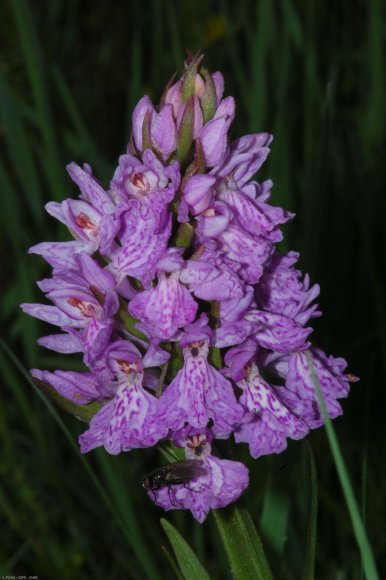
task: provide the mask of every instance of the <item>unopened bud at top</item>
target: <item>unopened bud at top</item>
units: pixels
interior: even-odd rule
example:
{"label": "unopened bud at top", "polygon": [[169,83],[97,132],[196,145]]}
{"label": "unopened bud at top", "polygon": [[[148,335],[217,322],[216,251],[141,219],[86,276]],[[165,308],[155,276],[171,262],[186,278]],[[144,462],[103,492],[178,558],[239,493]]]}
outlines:
{"label": "unopened bud at top", "polygon": [[138,154],[150,148],[163,162],[177,158],[181,164],[187,166],[192,159],[198,142],[206,167],[210,168],[222,161],[228,147],[228,130],[234,116],[234,102],[232,98],[222,100],[224,85],[223,77],[220,72],[211,73],[201,66],[203,55],[197,54],[185,63],[185,71],[180,80],[165,89],[160,106],[155,108],[147,95],[140,100],[133,113],[133,127],[131,148],[133,153]]}

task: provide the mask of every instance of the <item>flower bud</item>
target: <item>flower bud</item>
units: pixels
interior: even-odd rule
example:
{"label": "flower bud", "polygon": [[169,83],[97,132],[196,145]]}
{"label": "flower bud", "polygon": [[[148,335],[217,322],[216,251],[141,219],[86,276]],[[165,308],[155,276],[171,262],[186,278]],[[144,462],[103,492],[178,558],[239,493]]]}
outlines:
{"label": "flower bud", "polygon": [[161,106],[158,113],[149,98],[145,95],[139,102],[134,110],[132,120],[132,142],[134,146],[132,153],[140,153],[147,149],[152,149],[162,160],[166,161],[176,149],[177,143],[177,132],[176,123],[173,117],[173,107],[169,104]]}
{"label": "flower bud", "polygon": [[191,148],[194,141],[200,140],[200,147],[203,154],[206,167],[213,167],[223,161],[228,147],[228,131],[234,117],[234,100],[230,97],[222,100],[224,82],[221,73],[216,72],[212,75],[207,69],[198,70],[203,56],[197,55],[189,63],[182,78],[165,90],[164,106],[167,104],[171,105],[178,132],[177,158],[182,163],[187,162],[191,156]]}

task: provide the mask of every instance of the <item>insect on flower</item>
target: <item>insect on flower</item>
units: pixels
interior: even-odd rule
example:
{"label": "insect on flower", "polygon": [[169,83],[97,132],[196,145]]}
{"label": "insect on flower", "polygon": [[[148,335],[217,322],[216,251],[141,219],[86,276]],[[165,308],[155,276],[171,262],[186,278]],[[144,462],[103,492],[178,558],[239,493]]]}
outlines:
{"label": "insect on flower", "polygon": [[146,491],[158,489],[167,485],[184,483],[196,477],[206,474],[206,470],[203,466],[202,461],[194,459],[187,459],[168,464],[161,467],[142,477],[139,483]]}

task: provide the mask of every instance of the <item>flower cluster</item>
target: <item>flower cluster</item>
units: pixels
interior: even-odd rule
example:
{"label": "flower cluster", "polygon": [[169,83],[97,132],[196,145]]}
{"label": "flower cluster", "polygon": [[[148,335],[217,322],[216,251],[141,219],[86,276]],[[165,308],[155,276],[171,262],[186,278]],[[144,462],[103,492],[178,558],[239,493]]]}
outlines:
{"label": "flower cluster", "polygon": [[186,458],[201,461],[205,474],[148,490],[150,498],[165,509],[187,508],[202,522],[210,509],[224,506],[238,498],[248,485],[248,470],[243,464],[218,457],[214,441],[234,436],[236,443],[247,443],[253,458],[285,450],[288,438],[299,439],[324,422],[314,387],[314,373],[319,381],[329,414],[333,418],[343,413],[337,399],[347,396],[352,376],[344,374],[345,360],[328,357],[309,342],[311,320],[320,315],[314,302],[320,291],[296,267],[298,253],[280,254],[275,246],[282,238],[281,227],[294,215],[269,203],[271,181],[257,182],[253,178],[269,153],[272,136],[266,133],[248,135],[230,142],[229,131],[235,108],[233,97],[223,98],[224,80],[219,72],[212,74],[202,68],[199,55],[187,62],[182,79],[168,86],[157,108],[146,95],[138,103],[133,114],[131,139],[106,191],[87,165],[70,164],[67,171],[80,190],[79,199],[47,203],[46,210],[70,229],[74,241],[40,243],[29,250],[42,256],[53,268],[52,277],[38,283],[52,305],[23,304],[24,312],[59,327],[62,332],[40,338],[39,344],[59,353],[81,353],[88,372],[31,370],[33,376],[54,388],[59,395],[80,406],[95,402],[100,406],[79,441],[83,453],[102,445],[111,455],[168,441],[185,450]]}

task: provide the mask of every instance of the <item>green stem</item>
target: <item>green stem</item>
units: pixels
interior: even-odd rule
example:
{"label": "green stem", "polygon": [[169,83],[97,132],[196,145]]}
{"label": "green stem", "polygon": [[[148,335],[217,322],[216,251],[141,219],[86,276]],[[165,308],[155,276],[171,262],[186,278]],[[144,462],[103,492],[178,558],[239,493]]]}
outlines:
{"label": "green stem", "polygon": [[139,330],[134,326],[140,321],[130,315],[125,309],[121,308],[118,313],[117,317],[124,326],[129,333],[138,338],[148,343],[148,338]]}
{"label": "green stem", "polygon": [[158,384],[156,393],[156,397],[159,398],[161,395],[164,382],[168,368],[169,364],[169,362],[168,362],[161,366],[161,372],[158,380]]}

